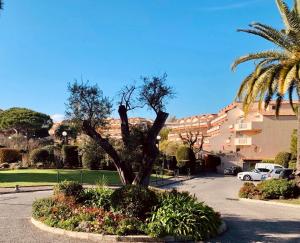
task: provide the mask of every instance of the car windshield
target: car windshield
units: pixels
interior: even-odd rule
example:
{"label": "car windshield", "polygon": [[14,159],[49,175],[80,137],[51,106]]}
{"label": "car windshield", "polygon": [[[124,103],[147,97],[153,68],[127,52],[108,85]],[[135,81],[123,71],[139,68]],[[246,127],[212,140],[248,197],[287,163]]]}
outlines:
{"label": "car windshield", "polygon": [[253,169],[252,172],[259,173],[260,173],[260,171],[256,169]]}

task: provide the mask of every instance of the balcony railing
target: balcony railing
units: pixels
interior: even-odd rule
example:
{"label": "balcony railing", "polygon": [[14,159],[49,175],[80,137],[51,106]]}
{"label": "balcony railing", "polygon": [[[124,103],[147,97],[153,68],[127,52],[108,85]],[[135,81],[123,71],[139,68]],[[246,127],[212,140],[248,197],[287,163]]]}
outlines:
{"label": "balcony railing", "polygon": [[245,146],[252,145],[252,138],[250,137],[243,137],[239,138],[235,138],[235,145],[238,146]]}
{"label": "balcony railing", "polygon": [[258,130],[260,129],[259,124],[261,122],[246,122],[242,123],[236,123],[235,126],[235,130],[238,131],[243,131]]}

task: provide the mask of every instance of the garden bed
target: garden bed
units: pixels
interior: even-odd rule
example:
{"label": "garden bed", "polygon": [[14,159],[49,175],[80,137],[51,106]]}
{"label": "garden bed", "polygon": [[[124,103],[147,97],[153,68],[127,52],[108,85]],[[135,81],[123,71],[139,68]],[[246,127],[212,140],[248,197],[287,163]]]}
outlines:
{"label": "garden bed", "polygon": [[43,228],[64,234],[88,238],[98,234],[98,240],[107,241],[132,241],[135,234],[134,241],[142,240],[140,241],[166,241],[165,237],[169,237],[167,241],[182,240],[195,241],[208,239],[217,235],[225,230],[225,226],[221,219],[220,214],[215,212],[212,208],[197,200],[195,197],[186,192],[168,191],[156,191],[139,186],[127,186],[114,190],[109,189],[102,186],[91,189],[83,189],[80,184],[73,182],[63,182],[55,187],[53,196],[48,198],[40,199],[33,203],[33,223],[38,226],[42,224],[48,226]]}
{"label": "garden bed", "polygon": [[[75,238],[80,239],[106,243],[107,242],[162,242],[176,242],[175,238],[173,237],[164,237],[163,239],[155,238],[145,235],[141,235],[135,236],[137,235],[118,236],[114,235],[108,235],[89,233],[81,232],[77,232],[50,227],[39,221],[38,221],[31,217],[31,223],[41,230],[51,233]],[[219,235],[223,233],[227,230],[227,226],[223,220],[222,223],[218,230]]]}
{"label": "garden bed", "polygon": [[272,180],[267,180],[260,183],[256,185],[250,182],[246,182],[240,189],[239,193],[239,197],[243,199],[248,199],[264,201],[270,202],[289,201],[289,200],[297,202],[300,195],[300,191],[296,184],[295,180],[279,179],[270,179]]}

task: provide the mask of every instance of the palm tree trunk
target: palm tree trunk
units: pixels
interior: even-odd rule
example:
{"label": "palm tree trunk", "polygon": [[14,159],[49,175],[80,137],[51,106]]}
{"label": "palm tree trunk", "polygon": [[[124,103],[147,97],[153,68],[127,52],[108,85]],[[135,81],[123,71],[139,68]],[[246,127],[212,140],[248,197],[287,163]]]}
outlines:
{"label": "palm tree trunk", "polygon": [[297,113],[298,113],[297,116],[297,156],[296,171],[296,175],[300,175],[300,104],[298,104]]}

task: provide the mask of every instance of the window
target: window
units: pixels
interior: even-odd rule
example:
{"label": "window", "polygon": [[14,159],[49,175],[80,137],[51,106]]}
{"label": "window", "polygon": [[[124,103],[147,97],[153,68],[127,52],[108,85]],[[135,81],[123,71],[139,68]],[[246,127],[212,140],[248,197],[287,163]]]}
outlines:
{"label": "window", "polygon": [[269,172],[271,170],[264,168],[259,168],[257,169],[261,172]]}
{"label": "window", "polygon": [[272,105],[272,110],[275,110],[276,108],[276,106],[274,105]]}

